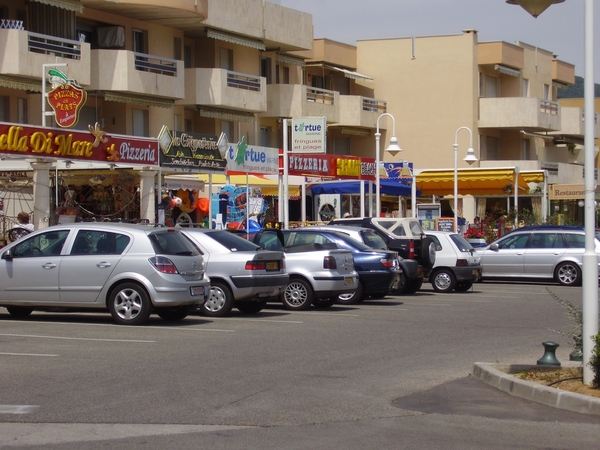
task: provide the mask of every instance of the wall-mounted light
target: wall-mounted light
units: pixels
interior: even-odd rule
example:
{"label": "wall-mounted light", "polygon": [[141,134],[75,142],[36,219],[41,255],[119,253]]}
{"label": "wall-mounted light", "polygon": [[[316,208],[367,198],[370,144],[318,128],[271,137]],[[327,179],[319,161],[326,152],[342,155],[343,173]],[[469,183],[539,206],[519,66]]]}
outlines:
{"label": "wall-mounted light", "polygon": [[116,170],[117,166],[115,163],[111,163],[109,166],[110,170],[112,171]]}
{"label": "wall-mounted light", "polygon": [[65,161],[65,166],[67,169],[71,168],[71,167],[73,163],[72,161],[68,160],[69,161]]}

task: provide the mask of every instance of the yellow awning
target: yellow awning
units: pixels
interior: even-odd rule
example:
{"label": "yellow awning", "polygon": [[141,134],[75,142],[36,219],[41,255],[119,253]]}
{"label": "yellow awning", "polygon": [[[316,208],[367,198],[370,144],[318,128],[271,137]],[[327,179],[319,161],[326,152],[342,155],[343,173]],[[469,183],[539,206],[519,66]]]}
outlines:
{"label": "yellow awning", "polygon": [[[513,195],[512,187],[515,177],[515,168],[478,168],[474,169],[458,169],[458,195],[473,195],[477,196],[496,195]],[[436,195],[452,195],[454,191],[454,169],[449,170],[425,170],[416,175],[417,187],[423,196]],[[529,193],[528,183],[535,182],[544,182],[544,171],[524,171],[519,173],[518,181],[519,193]]]}
{"label": "yellow awning", "polygon": [[[259,175],[248,175],[248,185],[252,187],[261,187],[261,191],[262,195],[271,196],[277,196],[279,192],[279,182]],[[229,175],[229,184],[237,186],[246,186],[246,175]],[[223,174],[212,174],[212,181],[213,185],[223,185],[227,184],[226,176]],[[290,184],[288,190],[290,196],[300,196],[300,186]],[[208,185],[208,174],[198,174],[197,177],[202,180]]]}

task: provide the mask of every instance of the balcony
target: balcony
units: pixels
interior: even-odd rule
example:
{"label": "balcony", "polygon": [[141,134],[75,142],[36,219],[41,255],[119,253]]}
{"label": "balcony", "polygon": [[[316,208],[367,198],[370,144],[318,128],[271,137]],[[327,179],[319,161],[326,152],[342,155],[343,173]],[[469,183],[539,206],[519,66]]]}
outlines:
{"label": "balcony", "polygon": [[327,116],[327,123],[336,123],[340,122],[340,96],[339,92],[316,88],[304,85],[278,84],[267,85],[268,100],[267,111],[261,116],[268,117],[284,117],[288,118],[314,116]]}
{"label": "balcony", "polygon": [[504,98],[479,98],[479,128],[498,128],[527,129],[533,131],[559,131],[561,128],[561,106],[556,102],[536,98],[524,97],[508,97]]}
{"label": "balcony", "polygon": [[40,81],[40,90],[44,64],[68,64],[60,70],[70,78],[75,80],[82,85],[89,85],[91,76],[90,67],[91,52],[89,43],[59,38],[52,36],[29,32],[22,29],[16,29],[0,28],[0,72],[3,76],[32,78]]}
{"label": "balcony", "polygon": [[92,77],[90,90],[123,92],[149,96],[153,96],[171,99],[180,99],[184,97],[184,62],[162,57],[138,53],[126,50],[112,50],[101,49],[92,51]]}
{"label": "balcony", "polygon": [[266,111],[267,99],[266,79],[263,77],[230,71],[225,69],[211,68],[190,68],[185,70],[185,98],[177,104],[190,105],[199,105],[219,107],[254,113]]}
{"label": "balcony", "polygon": [[376,129],[377,120],[379,116],[387,111],[387,103],[384,101],[360,96],[340,95],[340,104],[339,111],[340,121],[335,125],[367,128]]}

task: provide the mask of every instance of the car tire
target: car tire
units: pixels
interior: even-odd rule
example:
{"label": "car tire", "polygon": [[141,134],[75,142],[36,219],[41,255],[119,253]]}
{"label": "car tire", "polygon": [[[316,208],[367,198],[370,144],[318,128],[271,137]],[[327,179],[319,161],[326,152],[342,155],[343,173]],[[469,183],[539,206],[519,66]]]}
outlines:
{"label": "car tire", "polygon": [[33,311],[33,309],[32,308],[17,306],[7,306],[6,308],[8,312],[13,318],[22,319],[29,317]]}
{"label": "car tire", "polygon": [[467,292],[473,286],[473,282],[471,281],[464,281],[462,282],[457,282],[455,288],[454,288],[456,292]]}
{"label": "car tire", "polygon": [[358,303],[361,301],[363,289],[362,285],[359,280],[357,288],[354,292],[345,294],[341,294],[337,296],[337,303],[344,305],[353,305]]}
{"label": "car tire", "polygon": [[423,283],[423,279],[421,278],[417,278],[419,279],[411,279],[407,280],[403,294],[413,294],[417,292],[417,291],[421,289]]}
{"label": "car tire", "polygon": [[456,285],[456,279],[452,271],[448,269],[441,269],[435,271],[430,277],[432,286],[435,291],[441,293],[448,293],[453,291]]}
{"label": "car tire", "polygon": [[428,237],[424,237],[422,241],[421,250],[421,265],[428,269],[432,268],[435,263],[436,257],[436,251],[435,244],[432,238]]}
{"label": "car tire", "polygon": [[386,292],[380,292],[376,293],[373,293],[369,294],[369,298],[372,299],[376,300],[385,298],[386,297],[388,293]]}
{"label": "car tire", "polygon": [[555,278],[561,285],[566,286],[576,286],[581,284],[582,278],[582,274],[580,269],[577,263],[569,262],[563,262],[558,265],[555,270]]}
{"label": "car tire", "polygon": [[138,325],[146,321],[149,317],[152,311],[152,305],[146,290],[136,283],[126,282],[118,285],[111,291],[109,298],[108,307],[111,315],[117,324],[126,325]]}
{"label": "car tire", "polygon": [[400,276],[398,283],[396,287],[392,292],[392,294],[396,295],[400,295],[404,293],[405,293],[407,282],[406,275],[403,273],[401,273]]}
{"label": "car tire", "polygon": [[155,313],[162,319],[166,321],[172,322],[176,322],[185,319],[189,314],[190,310],[190,306],[179,306],[177,307],[156,308]]}
{"label": "car tire", "polygon": [[281,297],[284,307],[289,310],[306,310],[311,306],[314,300],[314,293],[312,287],[308,281],[300,278],[293,278],[288,284],[281,295]]}
{"label": "car tire", "polygon": [[266,305],[266,300],[261,301],[248,301],[236,302],[235,306],[241,313],[246,314],[256,314],[263,310]]}
{"label": "car tire", "polygon": [[323,309],[329,308],[333,306],[336,302],[336,298],[334,297],[332,298],[316,298],[313,300],[313,304],[316,308]]}
{"label": "car tire", "polygon": [[203,315],[211,317],[223,317],[230,313],[231,309],[233,308],[234,300],[233,295],[228,285],[225,283],[218,281],[211,282],[208,298],[201,308],[201,311]]}

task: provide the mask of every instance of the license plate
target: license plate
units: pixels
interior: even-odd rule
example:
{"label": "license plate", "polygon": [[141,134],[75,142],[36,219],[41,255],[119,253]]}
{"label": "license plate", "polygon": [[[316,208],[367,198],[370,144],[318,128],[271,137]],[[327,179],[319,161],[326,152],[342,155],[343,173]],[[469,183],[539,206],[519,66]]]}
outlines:
{"label": "license plate", "polygon": [[272,262],[267,262],[266,266],[266,270],[269,271],[278,271],[279,269],[279,262],[277,261],[270,261]]}
{"label": "license plate", "polygon": [[354,284],[354,279],[350,277],[346,278],[345,279],[345,284],[348,286],[353,286]]}
{"label": "license plate", "polygon": [[194,286],[190,288],[191,292],[191,296],[195,297],[200,296],[204,296],[205,291],[203,286]]}

